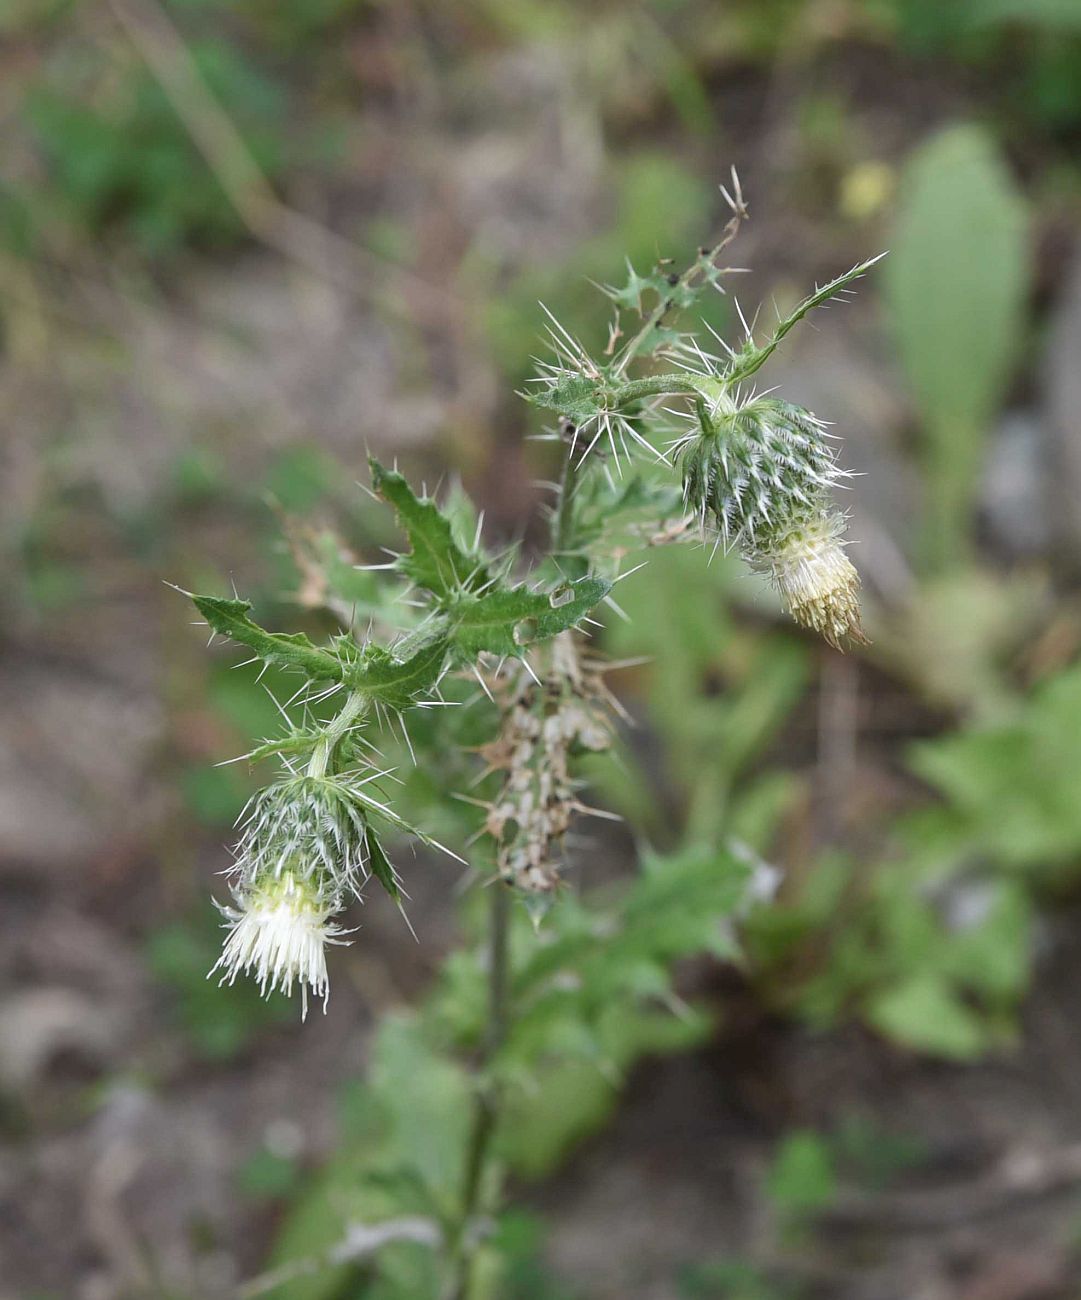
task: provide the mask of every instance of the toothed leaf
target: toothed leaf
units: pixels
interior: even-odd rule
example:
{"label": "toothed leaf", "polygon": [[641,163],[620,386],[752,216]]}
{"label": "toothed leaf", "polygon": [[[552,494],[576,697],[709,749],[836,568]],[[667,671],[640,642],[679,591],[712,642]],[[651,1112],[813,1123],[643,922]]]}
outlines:
{"label": "toothed leaf", "polygon": [[428,497],[418,498],[400,472],[387,470],[372,458],[370,464],[374,490],[395,509],[399,521],[409,540],[411,550],[399,560],[399,568],[416,584],[440,598],[448,598],[464,590],[475,590],[485,585],[489,577],[479,556],[469,554],[458,546],[454,539],[451,522]]}
{"label": "toothed leaf", "polygon": [[409,658],[402,660],[381,647],[371,646],[366,648],[359,664],[350,671],[346,681],[350,687],[367,695],[374,701],[392,709],[401,710],[414,703],[417,697],[431,690],[439,681],[449,646],[449,641],[444,635],[425,644]]}
{"label": "toothed leaf", "polygon": [[448,611],[452,625],[451,635],[455,648],[461,657],[468,659],[484,651],[500,655],[518,655],[528,646],[547,640],[576,625],[611,589],[611,582],[595,577],[588,577],[544,591],[534,591],[524,586],[494,591],[481,597],[461,599]]}
{"label": "toothed leaf", "polygon": [[344,671],[341,661],[332,652],[316,647],[304,633],[286,634],[268,632],[247,616],[252,607],[249,601],[194,595],[190,598],[214,632],[249,647],[266,663],[288,669],[298,669],[314,680],[342,680]]}
{"label": "toothed leaf", "polygon": [[527,394],[527,399],[533,404],[555,412],[581,425],[604,409],[604,398],[597,382],[586,377],[571,375],[540,386],[538,391]]}
{"label": "toothed leaf", "polygon": [[773,353],[787,334],[812,310],[823,305],[846,290],[852,283],[866,273],[885,254],[881,254],[876,257],[854,266],[801,301],[789,315],[778,322],[769,339],[760,347],[749,337],[739,352],[723,373],[723,380],[727,387],[744,380],[757,371]]}
{"label": "toothed leaf", "polygon": [[656,290],[655,275],[640,276],[628,260],[628,276],[626,284],[622,287],[608,286],[604,290],[608,296],[622,308],[642,313],[642,294],[648,290]]}

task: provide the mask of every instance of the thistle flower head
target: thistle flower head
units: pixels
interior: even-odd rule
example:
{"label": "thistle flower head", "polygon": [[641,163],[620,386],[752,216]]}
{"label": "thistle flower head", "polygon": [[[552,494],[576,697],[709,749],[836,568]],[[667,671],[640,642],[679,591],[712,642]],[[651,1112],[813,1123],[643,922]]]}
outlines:
{"label": "thistle flower head", "polygon": [[745,551],[757,549],[778,527],[795,517],[806,515],[844,474],[837,464],[823,423],[805,409],[769,396],[754,397],[742,403],[721,391],[708,400],[708,413],[714,431],[705,434],[698,426],[674,445],[683,462],[684,492],[687,504],[703,521],[711,515],[727,545],[736,545]]}
{"label": "thistle flower head", "polygon": [[307,1016],[309,987],[316,998],[322,996],[325,1010],[330,991],[324,949],[328,943],[342,943],[343,929],[329,919],[340,908],[340,899],[322,889],[314,879],[288,869],[261,881],[235,890],[236,907],[221,908],[230,928],[223,951],[211,972],[222,970],[221,983],[233,983],[239,973],[252,973],[265,997],[278,988],[290,997],[295,983],[300,985],[303,1019]]}
{"label": "thistle flower head", "polygon": [[818,633],[835,648],[841,648],[846,641],[867,644],[861,623],[859,599],[859,574],[845,554],[845,518],[840,512],[825,510],[797,519],[779,530],[764,545],[749,556],[754,567],[769,574],[796,622]]}
{"label": "thistle flower head", "polygon": [[340,942],[345,931],[330,919],[342,909],[348,896],[359,896],[371,860],[372,846],[367,809],[382,809],[369,792],[371,784],[381,773],[374,771],[318,774],[290,772],[258,793],[245,810],[231,874],[235,906],[221,908],[231,929],[214,970],[223,970],[222,982],[233,983],[240,972],[252,973],[264,995],[278,988],[290,996],[295,982],[300,986],[306,1017],[308,988],[327,1002],[328,980],[324,951],[326,944]]}
{"label": "thistle flower head", "polygon": [[845,554],[845,516],[831,506],[830,488],[846,474],[838,466],[823,423],[806,410],[772,397],[754,397],[742,403],[720,391],[710,393],[707,412],[710,429],[697,428],[675,444],[683,463],[685,502],[704,523],[711,516],[727,546],[736,546],[755,569],[770,574],[793,618],[838,648],[847,640],[865,642],[860,622],[858,573]]}

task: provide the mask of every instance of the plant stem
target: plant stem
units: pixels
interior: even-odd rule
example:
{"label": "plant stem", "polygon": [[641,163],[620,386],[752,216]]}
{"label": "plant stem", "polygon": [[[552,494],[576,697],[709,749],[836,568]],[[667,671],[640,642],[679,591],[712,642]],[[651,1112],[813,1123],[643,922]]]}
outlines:
{"label": "plant stem", "polygon": [[486,1168],[491,1155],[491,1146],[499,1118],[499,1088],[491,1077],[485,1077],[505,1039],[509,1018],[509,965],[508,954],[510,891],[501,881],[491,884],[488,944],[488,1016],[483,1047],[482,1074],[478,1087],[466,1160],[454,1282],[449,1300],[469,1300],[478,1250],[476,1235],[471,1229],[473,1220],[482,1208]]}
{"label": "plant stem", "polygon": [[709,268],[713,268],[717,257],[735,238],[747,214],[737,178],[733,169],[733,191],[735,198],[726,195],[733,212],[719,239],[711,248],[700,248],[698,258],[674,281],[672,294],[666,294],[644,321],[640,328],[620,352],[616,365],[616,373],[622,375],[639,353],[676,304],[675,289],[685,290],[696,282]]}
{"label": "plant stem", "polygon": [[646,397],[681,394],[686,394],[701,398],[701,391],[699,385],[685,374],[679,372],[650,376],[621,383],[614,392],[617,406],[621,408],[629,403]]}
{"label": "plant stem", "polygon": [[363,714],[367,707],[367,697],[361,692],[354,692],[349,695],[344,706],[327,726],[314,749],[307,770],[307,775],[313,777],[321,777],[325,775],[335,750],[357,719]]}
{"label": "plant stem", "polygon": [[[487,1018],[478,1086],[466,1156],[462,1200],[455,1250],[455,1276],[447,1300],[470,1300],[479,1245],[473,1222],[483,1205],[487,1168],[500,1113],[499,1086],[490,1070],[505,1039],[510,1019],[509,977],[510,973],[508,950],[511,890],[499,879],[491,883],[488,941],[488,995]],[[580,464],[575,462],[573,437],[567,439],[559,487],[559,498],[551,540],[552,554],[566,553],[574,545],[574,496]]]}
{"label": "plant stem", "polygon": [[559,485],[559,501],[551,541],[553,555],[564,553],[572,547],[574,533],[573,520],[574,513],[573,500],[579,466],[575,464],[573,438],[567,442]]}

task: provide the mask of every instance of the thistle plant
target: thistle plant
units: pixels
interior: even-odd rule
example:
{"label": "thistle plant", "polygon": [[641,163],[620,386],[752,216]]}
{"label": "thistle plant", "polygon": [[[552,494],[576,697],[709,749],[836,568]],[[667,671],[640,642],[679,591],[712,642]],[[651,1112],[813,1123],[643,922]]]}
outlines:
{"label": "thistle plant", "polygon": [[[346,912],[375,882],[404,913],[408,895],[385,845],[410,838],[461,861],[488,890],[486,1027],[461,1035],[478,1059],[470,1086],[473,1106],[454,1195],[429,1198],[440,1297],[479,1296],[486,1221],[498,1203],[497,1149],[501,1114],[521,1082],[522,1062],[514,1059],[516,1026],[528,1021],[558,965],[546,943],[565,955],[567,925],[587,941],[570,951],[606,962],[604,980],[632,1000],[659,994],[628,955],[626,933],[649,933],[650,908],[593,932],[563,889],[580,819],[605,814],[588,806],[578,770],[579,756],[608,749],[618,728],[620,706],[604,682],[609,668],[592,636],[607,611],[619,612],[616,588],[635,554],[659,542],[696,541],[735,550],[774,583],[794,620],[838,647],[862,640],[856,571],[845,553],[845,515],[833,496],[843,479],[835,440],[819,417],[751,384],[790,329],[812,310],[845,293],[871,263],[860,264],[810,295],[759,340],[749,325],[734,345],[686,320],[704,293],[727,293],[728,268],[721,258],[748,214],[734,172],[723,234],[679,272],[666,263],[604,289],[615,310],[605,346],[592,353],[549,313],[544,356],[524,397],[552,421],[544,437],[559,445],[560,470],[549,499],[547,553],[525,557],[519,547],[490,550],[477,517],[461,492],[440,504],[394,469],[371,460],[372,494],[393,509],[406,542],[401,552],[367,572],[369,600],[351,616],[339,547],[320,552],[310,536],[293,529],[306,605],[321,604],[343,623],[326,643],[261,628],[243,599],[191,596],[212,632],[246,646],[256,662],[296,673],[300,689],[282,709],[286,726],[245,757],[277,764],[277,773],[242,813],[228,878],[232,902],[221,907],[228,932],[214,974],[226,984],[250,974],[264,991],[300,992],[302,1012],[329,993],[327,949],[351,941]],[[414,763],[445,770],[450,749],[466,747],[448,722],[439,754],[411,741],[415,720],[452,706],[454,716],[483,716],[483,740],[473,746],[475,789],[448,789],[473,816],[473,834],[458,856],[402,815],[391,791],[399,776],[381,752],[405,744]],[[510,947],[516,900],[529,915],[537,960]],[[715,948],[723,928],[715,915],[684,918],[697,943]],[[724,894],[726,915],[739,917],[743,886]],[[662,893],[650,903],[657,927],[670,901]],[[677,955],[659,928],[657,962]],[[532,1051],[544,1053],[544,1032],[535,1030]],[[746,863],[732,862],[729,869],[742,881]]]}

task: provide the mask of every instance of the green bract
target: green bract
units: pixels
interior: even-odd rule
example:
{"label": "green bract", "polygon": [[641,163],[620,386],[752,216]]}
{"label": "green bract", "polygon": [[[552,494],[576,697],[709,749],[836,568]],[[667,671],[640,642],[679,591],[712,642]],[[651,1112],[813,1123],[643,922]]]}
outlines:
{"label": "green bract", "polygon": [[773,397],[759,397],[737,406],[721,392],[709,402],[707,425],[688,437],[680,450],[686,506],[704,522],[710,516],[727,544],[737,545],[747,553],[767,550],[775,537],[815,512],[827,497],[830,488],[841,476],[821,422],[809,411]]}

